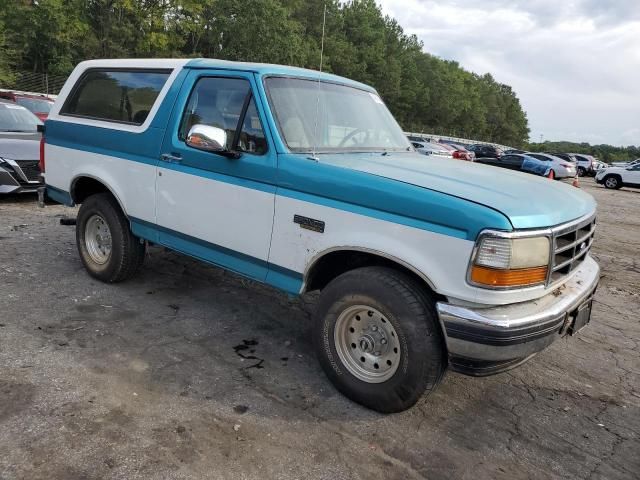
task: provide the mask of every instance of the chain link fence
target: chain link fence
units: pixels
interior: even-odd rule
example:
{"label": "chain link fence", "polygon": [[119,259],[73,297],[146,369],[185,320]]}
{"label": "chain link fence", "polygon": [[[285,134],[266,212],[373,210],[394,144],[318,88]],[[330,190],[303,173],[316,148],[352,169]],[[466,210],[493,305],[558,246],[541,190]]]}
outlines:
{"label": "chain link fence", "polygon": [[0,83],[0,89],[5,89],[44,94],[49,95],[58,95],[67,78],[66,76],[51,75],[42,73],[24,72],[16,72],[13,82],[6,82]]}

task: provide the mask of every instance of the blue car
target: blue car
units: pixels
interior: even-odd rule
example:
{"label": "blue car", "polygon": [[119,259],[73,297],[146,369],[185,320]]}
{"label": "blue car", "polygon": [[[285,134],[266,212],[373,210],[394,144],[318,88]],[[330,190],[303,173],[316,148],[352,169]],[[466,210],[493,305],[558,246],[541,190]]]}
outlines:
{"label": "blue car", "polygon": [[548,176],[551,169],[550,162],[546,162],[527,154],[510,154],[497,158],[480,158],[476,159],[476,163],[481,163],[524,172],[542,176]]}

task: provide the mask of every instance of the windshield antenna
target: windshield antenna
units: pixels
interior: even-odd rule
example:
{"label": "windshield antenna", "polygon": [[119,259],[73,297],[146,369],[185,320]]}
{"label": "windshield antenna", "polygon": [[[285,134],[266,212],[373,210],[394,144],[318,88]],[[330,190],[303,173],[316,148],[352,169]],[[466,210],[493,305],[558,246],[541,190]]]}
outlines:
{"label": "windshield antenna", "polygon": [[326,14],[326,1],[324,5],[323,18],[322,30],[321,45],[320,60],[319,71],[322,72],[323,59],[323,55],[324,41],[325,36]]}
{"label": "windshield antenna", "polygon": [[[321,85],[320,77],[318,77],[318,92],[316,108],[316,113],[313,146],[312,151],[312,155],[311,159],[318,162],[318,158],[316,154],[316,146],[318,131],[318,122],[320,101]],[[319,72],[322,73],[323,59],[323,54],[325,33],[326,17],[326,2],[324,3],[323,18],[322,29],[321,46],[320,57]]]}

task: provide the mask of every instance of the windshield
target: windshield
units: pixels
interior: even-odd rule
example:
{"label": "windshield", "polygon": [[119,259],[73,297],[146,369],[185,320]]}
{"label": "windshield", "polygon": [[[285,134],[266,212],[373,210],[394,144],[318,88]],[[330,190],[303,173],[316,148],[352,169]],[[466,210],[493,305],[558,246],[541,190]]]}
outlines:
{"label": "windshield", "polygon": [[275,115],[280,132],[289,149],[295,152],[319,152],[390,151],[403,151],[412,150],[409,142],[393,117],[377,94],[352,87],[313,80],[276,77],[269,77],[265,82],[272,109]]}
{"label": "windshield", "polygon": [[20,104],[32,112],[37,113],[49,113],[53,104],[53,103],[47,100],[30,98],[24,97],[16,97],[16,103]]}
{"label": "windshield", "polygon": [[33,132],[37,131],[37,125],[41,125],[42,123],[36,116],[24,108],[18,105],[6,104],[0,104],[0,131],[9,132]]}

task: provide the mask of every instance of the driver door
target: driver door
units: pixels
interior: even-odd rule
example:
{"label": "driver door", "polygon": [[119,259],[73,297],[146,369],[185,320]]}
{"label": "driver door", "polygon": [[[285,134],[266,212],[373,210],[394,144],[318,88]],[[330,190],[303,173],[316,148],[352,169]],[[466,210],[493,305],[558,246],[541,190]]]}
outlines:
{"label": "driver door", "polygon": [[640,163],[638,163],[630,167],[629,167],[625,173],[623,181],[625,183],[634,184],[632,185],[640,186]]}
{"label": "driver door", "polygon": [[[276,153],[270,142],[270,136],[261,103],[255,95],[255,79],[251,72],[193,70],[185,80],[170,119],[163,143],[161,160],[158,164],[156,182],[156,213],[159,243],[258,280],[266,279],[268,254],[273,223],[276,169]],[[185,140],[193,125],[203,125],[217,127],[226,131],[226,147],[239,153],[238,159],[188,146]]]}

